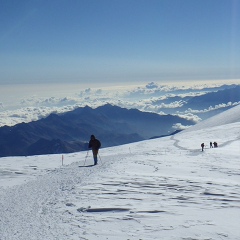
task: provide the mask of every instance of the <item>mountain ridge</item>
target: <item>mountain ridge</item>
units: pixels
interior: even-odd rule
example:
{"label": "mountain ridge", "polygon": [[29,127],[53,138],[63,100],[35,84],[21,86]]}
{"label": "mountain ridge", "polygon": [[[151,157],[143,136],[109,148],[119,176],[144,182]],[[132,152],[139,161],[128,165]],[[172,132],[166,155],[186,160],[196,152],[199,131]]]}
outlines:
{"label": "mountain ridge", "polygon": [[68,112],[60,114],[51,113],[48,117],[28,123],[21,123],[11,127],[5,126],[0,128],[0,157],[9,156],[18,156],[43,154],[64,153],[68,153],[87,149],[87,142],[91,133],[101,140],[103,147],[109,147],[148,139],[154,136],[159,135],[159,136],[168,134],[174,131],[172,126],[177,123],[184,125],[193,125],[193,122],[176,116],[168,115],[162,116],[156,113],[142,112],[136,109],[127,109],[107,104],[94,109],[87,106]]}

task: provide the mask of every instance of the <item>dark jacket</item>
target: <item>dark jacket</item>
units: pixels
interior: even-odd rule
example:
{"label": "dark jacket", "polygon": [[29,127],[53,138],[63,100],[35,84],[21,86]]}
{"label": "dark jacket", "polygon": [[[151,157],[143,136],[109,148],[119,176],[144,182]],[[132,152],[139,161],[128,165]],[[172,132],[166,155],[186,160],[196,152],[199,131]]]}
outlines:
{"label": "dark jacket", "polygon": [[101,146],[101,142],[92,135],[91,138],[91,140],[89,142],[88,148],[93,148],[91,149],[98,150]]}

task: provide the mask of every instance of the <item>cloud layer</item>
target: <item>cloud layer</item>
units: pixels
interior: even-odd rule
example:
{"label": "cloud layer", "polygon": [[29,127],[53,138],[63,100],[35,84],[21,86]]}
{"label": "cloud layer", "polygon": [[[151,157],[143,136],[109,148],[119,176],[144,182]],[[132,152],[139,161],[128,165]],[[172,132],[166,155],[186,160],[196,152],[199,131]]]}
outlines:
{"label": "cloud layer", "polygon": [[[197,84],[159,84],[155,82],[146,83],[145,85],[133,86],[123,86],[95,88],[89,87],[65,85],[54,88],[53,86],[49,87],[45,85],[38,89],[36,86],[28,86],[22,89],[19,86],[9,85],[10,92],[14,90],[16,94],[14,96],[5,94],[0,100],[0,126],[9,125],[14,125],[18,123],[34,121],[47,116],[52,112],[59,113],[70,111],[78,107],[82,107],[87,105],[94,108],[107,103],[126,108],[135,108],[143,111],[154,112],[163,115],[169,114],[176,115],[198,122],[210,115],[239,104],[239,101],[231,102],[222,102],[215,105],[210,105],[207,107],[200,108],[193,104],[186,109],[184,106],[195,97],[203,96],[208,93],[213,93],[220,90],[233,88],[239,86],[239,81],[236,81],[234,86],[231,82],[228,86],[222,82],[218,83],[214,82],[208,84],[205,82]],[[174,128],[179,129],[182,127],[177,125]],[[17,93],[16,87],[20,90]]]}

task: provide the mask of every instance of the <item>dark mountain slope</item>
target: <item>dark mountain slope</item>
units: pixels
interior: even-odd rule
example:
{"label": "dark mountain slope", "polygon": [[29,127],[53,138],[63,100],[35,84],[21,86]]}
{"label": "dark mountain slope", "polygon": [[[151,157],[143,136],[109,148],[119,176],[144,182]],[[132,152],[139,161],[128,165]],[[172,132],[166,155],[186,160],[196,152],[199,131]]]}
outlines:
{"label": "dark mountain slope", "polygon": [[42,154],[61,153],[66,153],[84,150],[87,148],[87,142],[91,134],[95,134],[101,141],[103,147],[119,145],[142,140],[158,135],[165,135],[173,132],[172,125],[178,123],[185,125],[191,125],[194,123],[172,115],[163,116],[153,113],[148,113],[133,109],[130,110],[110,105],[106,105],[93,109],[87,106],[83,108],[78,108],[73,111],[58,115],[53,113],[46,118],[36,121],[28,123],[22,123],[11,127],[5,126],[0,128],[0,157],[7,156],[16,156]]}
{"label": "dark mountain slope", "polygon": [[226,104],[229,102],[239,102],[240,100],[240,86],[236,86],[236,87],[228,89],[222,90],[220,90],[216,92],[207,93],[203,95],[194,97],[189,100],[188,103],[184,105],[185,110],[186,109],[190,108],[200,110],[207,108],[208,108],[211,106],[215,107],[213,106],[220,104]]}
{"label": "dark mountain slope", "polygon": [[172,125],[180,122],[184,125],[193,124],[193,123],[179,117],[170,115],[165,115],[161,116],[157,114],[153,113],[145,112],[140,112],[136,109],[114,108],[110,105],[107,104],[96,109],[97,112],[103,114],[108,118],[115,120],[118,126],[126,122],[127,122],[129,127],[142,136],[146,139],[150,138],[156,135],[156,133],[160,133],[160,135],[165,135],[170,133],[174,131],[171,127]]}

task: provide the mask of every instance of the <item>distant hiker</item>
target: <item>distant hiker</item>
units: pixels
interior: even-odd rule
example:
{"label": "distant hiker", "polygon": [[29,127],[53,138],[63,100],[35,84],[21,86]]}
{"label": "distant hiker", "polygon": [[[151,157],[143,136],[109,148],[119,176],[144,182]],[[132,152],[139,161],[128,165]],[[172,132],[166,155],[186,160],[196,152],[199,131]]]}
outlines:
{"label": "distant hiker", "polygon": [[204,143],[201,144],[202,152],[204,148]]}
{"label": "distant hiker", "polygon": [[214,147],[214,148],[218,147],[218,146],[217,142],[215,142],[213,143]]}
{"label": "distant hiker", "polygon": [[101,146],[101,142],[97,139],[96,139],[94,135],[91,135],[91,137],[89,143],[88,148],[92,148],[93,157],[94,161],[94,165],[97,165],[97,161],[98,161],[97,157],[99,149]]}
{"label": "distant hiker", "polygon": [[211,141],[210,144],[210,148],[213,148],[213,145]]}

